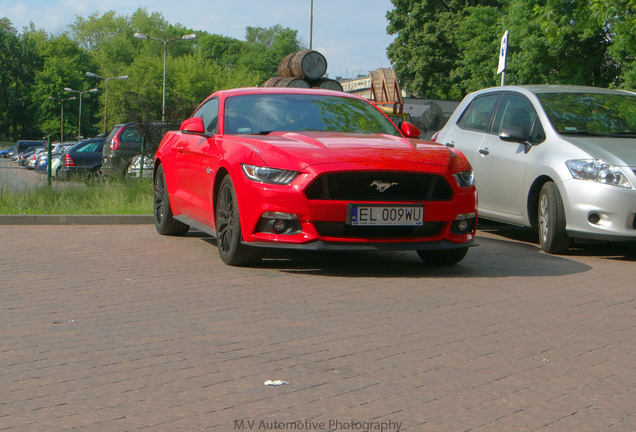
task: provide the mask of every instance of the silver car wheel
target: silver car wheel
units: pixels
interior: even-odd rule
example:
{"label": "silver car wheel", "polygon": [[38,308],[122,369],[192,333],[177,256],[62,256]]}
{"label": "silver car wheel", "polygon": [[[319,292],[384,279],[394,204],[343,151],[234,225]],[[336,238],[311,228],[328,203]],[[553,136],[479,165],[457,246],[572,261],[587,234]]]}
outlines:
{"label": "silver car wheel", "polygon": [[548,198],[546,194],[542,194],[540,202],[539,223],[539,233],[542,245],[543,244],[547,243],[548,238],[549,230],[548,226],[549,220]]}
{"label": "silver car wheel", "polygon": [[558,188],[554,182],[547,182],[543,186],[540,192],[538,206],[539,241],[541,249],[550,254],[561,254],[567,252],[571,244],[571,240],[566,231],[566,215],[562,200]]}

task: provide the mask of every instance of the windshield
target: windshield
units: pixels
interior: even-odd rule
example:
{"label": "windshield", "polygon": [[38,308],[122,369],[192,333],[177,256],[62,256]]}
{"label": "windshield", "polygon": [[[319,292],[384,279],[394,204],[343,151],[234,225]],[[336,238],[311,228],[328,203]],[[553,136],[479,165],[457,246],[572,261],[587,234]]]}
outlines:
{"label": "windshield", "polygon": [[636,96],[628,94],[580,93],[541,93],[536,95],[541,102],[555,130],[563,134],[585,134],[609,136],[615,136],[636,135]]}
{"label": "windshield", "polygon": [[372,134],[386,134],[400,136],[400,132],[371,104],[362,100],[344,97],[300,94],[268,94],[264,95],[245,95],[228,98],[225,104],[225,134],[265,134],[275,131],[293,131],[297,132],[308,131],[343,132]]}

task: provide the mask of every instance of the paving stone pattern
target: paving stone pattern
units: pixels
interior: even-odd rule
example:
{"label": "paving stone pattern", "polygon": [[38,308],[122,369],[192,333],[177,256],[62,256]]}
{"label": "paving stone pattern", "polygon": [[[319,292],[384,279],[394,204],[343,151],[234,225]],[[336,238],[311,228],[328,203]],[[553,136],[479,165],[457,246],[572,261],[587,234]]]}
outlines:
{"label": "paving stone pattern", "polygon": [[[421,263],[415,253],[301,254],[278,253],[258,268],[232,268],[221,263],[213,239],[195,231],[182,238],[159,236],[152,225],[100,226],[7,226],[0,226],[0,430],[25,432],[92,431],[372,430],[397,431],[543,431],[636,431],[636,270],[634,245],[583,249],[566,256],[545,256],[522,229],[481,229],[477,247],[457,266],[443,269]],[[265,387],[265,380],[285,380],[289,384]]]}

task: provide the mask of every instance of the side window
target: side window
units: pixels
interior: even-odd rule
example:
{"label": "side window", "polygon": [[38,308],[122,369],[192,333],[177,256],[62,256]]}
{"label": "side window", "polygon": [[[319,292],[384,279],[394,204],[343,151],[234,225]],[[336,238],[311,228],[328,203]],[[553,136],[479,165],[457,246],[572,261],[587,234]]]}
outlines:
{"label": "side window", "polygon": [[530,140],[533,143],[540,143],[546,140],[546,135],[541,123],[538,117],[535,116],[535,121],[532,130]]}
{"label": "side window", "polygon": [[142,140],[141,136],[136,127],[127,127],[122,134],[120,139],[123,141],[130,142],[141,142]]}
{"label": "side window", "polygon": [[202,118],[206,131],[206,132],[214,134],[218,133],[218,125],[219,105],[219,101],[217,98],[213,98],[204,104],[194,115]]}
{"label": "side window", "polygon": [[525,136],[530,138],[531,132],[538,135],[542,133],[545,137],[540,122],[533,128],[537,116],[534,108],[530,102],[525,98],[521,96],[513,94],[505,94],[495,117],[493,131],[499,135],[502,128],[509,127],[516,127],[521,128]]}
{"label": "side window", "polygon": [[463,114],[458,123],[461,128],[488,132],[490,121],[494,108],[499,97],[499,94],[493,94],[476,98],[473,101]]}

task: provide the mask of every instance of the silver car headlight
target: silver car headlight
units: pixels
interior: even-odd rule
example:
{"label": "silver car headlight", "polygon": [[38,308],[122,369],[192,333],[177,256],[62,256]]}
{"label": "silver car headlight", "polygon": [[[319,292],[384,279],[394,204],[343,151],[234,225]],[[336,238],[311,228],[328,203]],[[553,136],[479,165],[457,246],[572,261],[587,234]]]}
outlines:
{"label": "silver car headlight", "polygon": [[468,187],[473,186],[475,181],[473,169],[457,173],[453,175],[457,182],[460,187]]}
{"label": "silver car headlight", "polygon": [[276,169],[272,168],[255,166],[243,164],[242,167],[245,174],[249,179],[257,182],[282,185],[286,185],[292,182],[297,177],[299,173],[295,171]]}
{"label": "silver car headlight", "polygon": [[620,168],[598,159],[584,159],[582,160],[568,160],[565,162],[570,172],[575,179],[579,179],[598,182],[605,184],[618,186],[622,187],[631,188],[632,186],[622,170]]}

